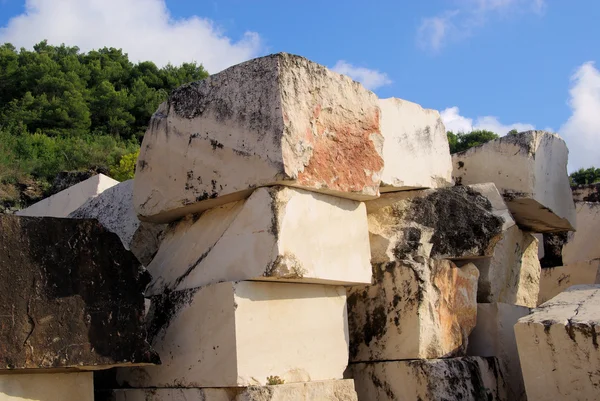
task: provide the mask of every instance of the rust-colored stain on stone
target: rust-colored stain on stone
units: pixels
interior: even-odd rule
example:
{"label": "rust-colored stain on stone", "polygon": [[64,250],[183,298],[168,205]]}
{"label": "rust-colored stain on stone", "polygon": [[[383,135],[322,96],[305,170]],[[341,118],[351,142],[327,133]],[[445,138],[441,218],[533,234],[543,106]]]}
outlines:
{"label": "rust-colored stain on stone", "polygon": [[316,137],[311,133],[307,133],[306,138],[313,144],[313,155],[303,172],[299,172],[297,182],[301,185],[321,187],[344,192],[361,192],[368,188],[378,188],[380,181],[373,179],[373,173],[379,173],[383,168],[383,160],[371,138],[373,134],[380,134],[379,111],[374,109],[370,116],[351,125],[346,124],[342,125],[336,124],[329,111],[318,106],[314,109],[313,124],[316,128]]}

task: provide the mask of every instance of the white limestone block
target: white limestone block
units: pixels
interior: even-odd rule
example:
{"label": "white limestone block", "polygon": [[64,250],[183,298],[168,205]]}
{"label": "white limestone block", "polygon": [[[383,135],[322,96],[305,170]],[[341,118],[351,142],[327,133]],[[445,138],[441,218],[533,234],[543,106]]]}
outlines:
{"label": "white limestone block", "polygon": [[383,149],[384,167],[380,191],[385,192],[412,189],[445,187],[453,185],[452,176],[452,164],[445,127],[438,111],[424,108],[415,103],[396,98],[379,99],[379,106],[381,110],[381,129],[384,139]]}
{"label": "white limestone block", "polygon": [[96,197],[91,198],[80,207],[67,216],[71,218],[96,218],[104,228],[118,235],[126,249],[131,251],[143,265],[148,265],[157,251],[160,241],[160,237],[166,225],[142,222],[138,218],[133,208],[133,180],[128,180],[107,189]]}
{"label": "white limestone block", "polygon": [[0,375],[0,401],[94,401],[93,372],[73,372],[71,373],[46,373],[24,374],[8,374]]}
{"label": "white limestone block", "polygon": [[351,364],[349,368],[349,375],[354,378],[355,385],[359,400],[372,401],[421,401],[432,400],[489,401],[514,401],[507,397],[506,387],[501,375],[495,358],[462,357],[460,358],[380,362]]}
{"label": "white limestone block", "polygon": [[284,53],[279,53],[241,63],[201,81],[185,85],[175,90],[153,116],[143,140],[136,170],[134,192],[134,204],[140,219],[162,223],[247,197],[256,187],[283,184],[357,200],[373,199],[379,196],[379,187],[384,164],[382,155],[383,141],[380,126],[380,111],[376,95],[348,77],[333,72],[304,58]]}
{"label": "white limestone block", "polygon": [[551,268],[545,268],[541,270],[539,295],[537,305],[545,303],[570,287],[575,285],[590,284],[600,284],[600,259],[593,260],[575,263],[566,266],[562,266]]}
{"label": "white limestone block", "polygon": [[600,258],[600,203],[594,202],[576,202],[576,211],[577,231],[568,234],[567,241],[564,245],[562,251],[563,264],[567,265],[590,260]]}
{"label": "white limestone block", "polygon": [[109,177],[102,174],[97,174],[85,180],[34,204],[27,208],[16,212],[16,215],[22,216],[39,217],[66,217],[85,203],[89,199],[97,196],[106,190],[118,184],[119,182]]}
{"label": "white limestone block", "polygon": [[267,386],[256,386],[244,388],[203,388],[141,389],[123,389],[114,391],[114,401],[238,401],[359,401],[354,386],[354,381],[350,379],[345,380],[338,380],[271,385]]}
{"label": "white limestone block", "polygon": [[468,337],[476,322],[477,308],[476,299],[478,272],[474,264],[468,263],[459,268],[451,261],[430,259],[420,263],[413,261],[380,263],[373,265],[375,284],[367,287],[361,286],[348,288],[348,308],[350,339],[350,362],[356,362],[424,358],[436,358],[461,355],[466,351]]}
{"label": "white limestone block", "polygon": [[541,268],[538,256],[538,241],[531,233],[523,232],[515,225],[502,232],[502,237],[495,246],[492,258],[472,260],[479,270],[478,302],[483,303],[499,302],[530,307],[536,307],[540,285],[540,274]]}
{"label": "white limestone block", "polygon": [[600,400],[600,350],[598,344],[598,337],[600,330],[600,285],[579,285],[571,287],[537,308],[528,316],[521,318],[514,327],[520,361],[528,399],[539,401],[572,400]]}
{"label": "white limestone block", "polygon": [[352,285],[360,283],[371,283],[370,251],[366,210],[364,203],[282,186],[257,189],[248,199],[228,204],[209,210],[198,216],[189,216],[174,225],[167,231],[157,254],[147,268],[154,278],[146,293],[154,296],[166,290],[180,290],[222,281],[253,280],[271,280],[338,285]]}
{"label": "white limestone block", "polygon": [[246,282],[226,282],[170,294],[156,298],[149,314],[150,322],[149,337],[162,362],[161,366],[150,366],[141,368],[119,369],[117,379],[120,385],[125,384],[135,388],[162,387],[242,387],[253,385],[266,385],[268,376],[277,376],[289,383],[341,379],[348,360],[348,337],[345,288],[308,284]]}
{"label": "white limestone block", "polygon": [[538,241],[538,259],[540,260],[545,257],[544,247],[544,243],[543,234],[539,233],[534,233],[533,235],[535,236]]}
{"label": "white limestone block", "polygon": [[514,331],[514,326],[520,318],[527,316],[530,312],[530,308],[500,303],[479,303],[477,307],[477,323],[469,338],[467,353],[471,356],[490,357],[496,357],[500,370],[507,386],[508,400],[515,401],[526,401],[526,395],[521,370]]}
{"label": "white limestone block", "polygon": [[465,185],[488,182],[494,182],[502,194],[517,223],[526,229],[535,232],[549,232],[570,231],[575,228],[575,211],[567,171],[568,150],[564,141],[557,135],[542,131],[529,131],[515,135],[508,135],[456,154],[452,155],[453,165],[453,177],[458,184]]}

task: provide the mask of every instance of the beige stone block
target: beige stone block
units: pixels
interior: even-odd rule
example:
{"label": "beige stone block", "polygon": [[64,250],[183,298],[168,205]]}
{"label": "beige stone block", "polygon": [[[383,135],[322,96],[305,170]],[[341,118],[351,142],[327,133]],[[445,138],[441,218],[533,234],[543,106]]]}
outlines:
{"label": "beige stone block", "polygon": [[117,374],[118,382],[136,388],[159,387],[234,387],[266,384],[268,376],[279,376],[287,383],[341,379],[348,360],[348,333],[345,289],[340,287],[305,284],[246,282],[226,282],[195,289],[175,292],[161,298],[157,298],[149,313],[151,323],[149,333],[154,349],[160,354],[162,365],[142,368],[120,369]]}
{"label": "beige stone block", "polygon": [[595,183],[593,184],[588,184],[573,186],[572,188],[573,198],[575,202],[600,202],[600,183]]}
{"label": "beige stone block", "polygon": [[353,287],[348,290],[348,308],[350,339],[350,362],[445,357],[464,354],[467,346],[467,338],[476,322],[477,307],[476,302],[477,281],[479,273],[474,265],[469,263],[460,268],[448,260],[435,260],[431,259],[421,263],[408,261],[373,264],[375,284],[367,287]]}
{"label": "beige stone block", "polygon": [[0,375],[0,401],[94,401],[93,376],[92,372],[80,372],[78,373],[47,373],[25,374],[10,374]]}
{"label": "beige stone block", "polygon": [[354,378],[359,400],[372,401],[413,401],[424,400],[499,401],[514,401],[507,397],[506,388],[495,358],[463,357],[459,358],[403,361],[393,361],[351,364],[349,368],[349,376]]}
{"label": "beige stone block", "polygon": [[568,234],[567,241],[564,245],[562,251],[562,259],[563,265],[570,265],[576,263],[600,258],[600,203],[584,202],[576,202],[576,211],[577,231]]}
{"label": "beige stone block", "polygon": [[357,200],[377,198],[384,164],[382,154],[383,140],[380,127],[380,111],[376,95],[348,77],[333,72],[304,58],[284,53],[279,53],[238,64],[208,78],[176,89],[153,116],[143,140],[135,174],[134,203],[141,220],[168,222],[183,216],[247,197],[256,187],[283,184]]}
{"label": "beige stone block", "polygon": [[166,233],[159,250],[148,269],[154,279],[146,294],[157,295],[166,290],[180,290],[222,281],[253,280],[271,280],[338,285],[354,285],[358,283],[371,283],[370,251],[365,203],[287,187],[258,188],[248,199],[228,204],[209,210],[198,216],[189,216],[171,227]]}
{"label": "beige stone block", "polygon": [[114,391],[114,401],[225,401],[354,401],[358,401],[353,380],[339,380],[260,386],[256,386],[244,388],[216,388],[194,389],[190,388],[166,389],[126,389]]}
{"label": "beige stone block", "polygon": [[538,241],[532,234],[522,231],[515,225],[504,231],[501,240],[496,244],[492,258],[473,260],[479,271],[478,302],[483,303],[499,302],[530,307],[536,307],[540,285],[540,273],[541,269],[538,257]]}
{"label": "beige stone block", "polygon": [[445,187],[453,185],[452,178],[452,164],[445,127],[438,111],[423,108],[418,104],[397,98],[379,99],[379,106],[381,110],[381,129],[384,139],[383,149],[384,167],[380,191],[385,192],[412,189]]}
{"label": "beige stone block", "polygon": [[34,217],[66,217],[85,203],[89,199],[94,197],[100,194],[104,191],[118,184],[119,182],[109,177],[102,174],[97,174],[86,180],[72,186],[36,203],[25,209],[18,211],[15,215]]}
{"label": "beige stone block", "polygon": [[500,303],[480,303],[477,307],[477,323],[469,338],[467,353],[471,356],[490,357],[496,357],[502,375],[507,385],[508,400],[515,401],[526,401],[526,394],[522,376],[514,330],[514,326],[520,318],[527,316],[530,312],[530,308]]}
{"label": "beige stone block", "polygon": [[535,232],[553,232],[573,230],[575,225],[575,211],[567,171],[568,150],[564,141],[557,135],[542,131],[529,131],[515,135],[508,135],[456,154],[452,155],[453,165],[453,176],[456,182],[463,185],[490,182],[494,182],[506,200],[516,222],[527,230]]}
{"label": "beige stone block", "polygon": [[514,327],[520,361],[528,399],[538,401],[571,400],[600,400],[600,351],[598,345],[598,337],[600,330],[600,285],[580,285],[571,287],[537,308],[528,316],[521,318]]}
{"label": "beige stone block", "polygon": [[539,295],[537,304],[540,305],[548,301],[570,287],[575,285],[590,284],[600,284],[600,259],[596,259],[588,261],[576,263],[570,265],[551,268],[545,268],[541,270],[540,285]]}

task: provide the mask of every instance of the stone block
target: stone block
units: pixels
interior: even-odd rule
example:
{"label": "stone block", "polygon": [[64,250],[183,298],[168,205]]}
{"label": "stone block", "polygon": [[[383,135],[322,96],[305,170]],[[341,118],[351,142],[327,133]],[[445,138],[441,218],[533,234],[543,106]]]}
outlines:
{"label": "stone block", "polygon": [[371,283],[370,251],[366,210],[363,203],[283,186],[257,189],[248,199],[228,204],[209,210],[198,216],[189,216],[171,226],[166,233],[158,252],[148,268],[154,279],[146,292],[151,295],[161,294],[165,290],[181,290],[223,281],[256,280],[272,280],[339,285],[351,285],[359,283]]}
{"label": "stone block", "polygon": [[97,219],[106,229],[117,234],[121,240],[125,248],[133,253],[143,265],[148,265],[156,253],[160,242],[160,236],[167,225],[140,222],[133,208],[133,180],[128,180],[107,189],[96,197],[91,198],[80,207],[67,216],[71,218]]}
{"label": "stone block", "polygon": [[593,184],[571,186],[573,197],[574,202],[600,202],[600,183],[595,183]]}
{"label": "stone block", "polygon": [[466,350],[468,336],[475,325],[477,309],[476,299],[478,272],[474,264],[468,263],[459,268],[451,261],[430,259],[421,263],[412,261],[382,263],[373,265],[375,284],[367,287],[360,286],[348,288],[348,308],[350,339],[350,361],[355,362],[425,358],[436,358],[463,355]]}
{"label": "stone block", "polygon": [[423,108],[418,104],[396,98],[378,100],[381,111],[381,129],[384,139],[383,149],[384,167],[380,191],[385,192],[413,189],[447,187],[453,185],[452,176],[452,164],[445,127],[438,111]]}
{"label": "stone block", "polygon": [[567,265],[590,260],[600,258],[600,203],[584,202],[576,202],[576,211],[577,231],[568,233],[566,242],[562,248],[562,264]]}
{"label": "stone block", "polygon": [[514,327],[520,361],[528,399],[537,401],[572,400],[600,400],[600,350],[598,346],[598,337],[600,330],[600,285],[580,285],[571,287],[532,311],[530,315],[520,319]]}
{"label": "stone block", "polygon": [[114,391],[114,401],[189,401],[193,400],[214,401],[344,401],[358,401],[353,380],[340,380],[312,382],[235,388],[216,388],[194,389],[190,388],[158,389],[126,389]]}
{"label": "stone block", "polygon": [[284,53],[279,53],[238,64],[208,78],[176,89],[153,116],[143,140],[136,170],[134,190],[134,203],[140,219],[157,222],[169,222],[180,217],[247,197],[256,187],[283,184],[357,200],[373,199],[378,196],[383,166],[383,138],[380,127],[380,111],[376,95],[348,77],[333,72],[304,58]]}
{"label": "stone block", "polygon": [[355,385],[359,400],[376,401],[452,400],[471,401],[513,401],[508,398],[505,384],[499,370],[498,364],[495,358],[463,357],[459,358],[424,360],[393,361],[351,364],[348,369],[348,375],[354,378]]}
{"label": "stone block", "polygon": [[480,303],[477,307],[477,324],[469,337],[467,353],[471,356],[490,357],[496,357],[501,372],[507,386],[508,400],[515,401],[526,401],[526,394],[522,376],[514,330],[514,326],[520,318],[527,316],[530,312],[530,308],[500,303]]}
{"label": "stone block", "polygon": [[94,197],[100,194],[104,191],[118,184],[119,182],[109,177],[102,174],[97,174],[87,179],[36,203],[25,209],[16,212],[16,215],[34,217],[58,217],[56,218],[66,217],[85,203],[89,199]]}
{"label": "stone block", "polygon": [[73,372],[71,373],[47,373],[25,374],[8,374],[0,375],[0,401],[94,401],[93,376],[92,372]]}
{"label": "stone block", "polygon": [[515,135],[508,135],[456,154],[452,155],[453,165],[453,177],[458,184],[465,185],[488,182],[494,182],[505,199],[516,222],[526,230],[536,232],[549,232],[572,231],[575,227],[575,210],[572,198],[567,171],[568,150],[564,141],[557,135],[541,131],[529,131]]}
{"label": "stone block", "polygon": [[447,188],[398,192],[383,194],[379,199],[366,202],[371,249],[371,262],[376,263],[383,263],[397,260],[412,259],[416,257],[427,258],[468,259],[480,257],[488,257],[492,255],[495,244],[500,237],[504,221],[493,208],[492,203],[481,194],[468,187]]}
{"label": "stone block", "polygon": [[541,270],[540,285],[539,295],[537,305],[545,303],[570,287],[575,285],[590,284],[600,284],[600,259],[596,259],[590,261],[580,262],[565,266],[561,266],[552,268],[545,268]]}
{"label": "stone block", "polygon": [[[506,230],[515,225],[516,224],[508,207],[494,183],[488,182],[490,183],[471,184],[466,186],[470,192],[468,193],[473,193],[481,195],[484,199],[475,196],[474,199],[478,204],[484,206],[485,210],[490,210],[495,216],[502,218],[503,222],[502,230]],[[490,208],[485,200],[485,198],[489,202]]]}
{"label": "stone block", "polygon": [[341,379],[348,360],[348,333],[345,288],[340,287],[305,284],[246,282],[226,282],[178,292],[156,298],[149,314],[151,343],[161,357],[162,365],[118,370],[117,377],[119,384],[137,388],[160,387],[243,387],[251,385],[266,385],[268,376],[278,376],[287,383]]}
{"label": "stone block", "polygon": [[94,220],[81,220],[0,215],[0,371],[9,370],[68,368],[96,370],[113,366],[158,363],[159,359],[146,341],[144,326],[144,289],[150,279],[132,253],[124,249],[118,237],[107,231]]}
{"label": "stone block", "polygon": [[520,230],[516,224],[503,232],[502,237],[496,245],[491,258],[473,260],[479,271],[479,279],[477,300],[481,303],[488,303],[499,302],[530,307],[536,307],[540,283],[540,262],[538,258],[538,240],[531,234]]}

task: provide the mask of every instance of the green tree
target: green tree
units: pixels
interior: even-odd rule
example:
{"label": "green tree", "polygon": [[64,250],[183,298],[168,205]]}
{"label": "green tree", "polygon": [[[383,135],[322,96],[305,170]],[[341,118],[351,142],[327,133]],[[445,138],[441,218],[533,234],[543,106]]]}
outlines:
{"label": "green tree", "polygon": [[499,138],[499,136],[493,132],[485,130],[475,130],[468,133],[464,133],[460,132],[456,134],[448,130],[447,135],[451,154],[467,150],[472,147],[477,146],[492,140]]}
{"label": "green tree", "polygon": [[600,182],[600,168],[591,167],[586,169],[581,168],[577,171],[573,173],[569,176],[571,184],[574,185],[580,185],[591,184],[595,183]]}
{"label": "green tree", "polygon": [[516,135],[518,134],[518,130],[517,129],[513,129],[511,130],[506,134],[509,135]]}

